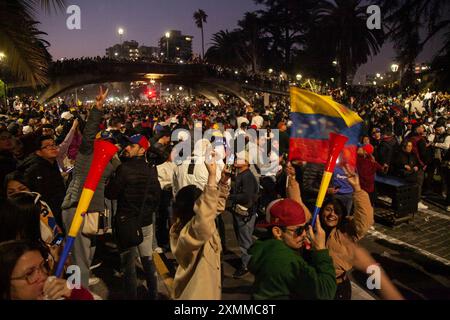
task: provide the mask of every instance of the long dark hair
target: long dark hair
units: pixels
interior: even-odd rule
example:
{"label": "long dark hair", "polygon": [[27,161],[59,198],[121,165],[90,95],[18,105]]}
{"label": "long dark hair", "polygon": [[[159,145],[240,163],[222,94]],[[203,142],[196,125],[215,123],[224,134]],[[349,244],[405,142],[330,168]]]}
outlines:
{"label": "long dark hair", "polygon": [[48,251],[39,243],[26,240],[12,240],[14,241],[1,242],[0,245],[0,300],[11,300],[10,292],[11,290],[11,276],[15,266],[16,266],[18,260],[26,253],[32,251],[39,251],[45,260],[48,256]]}
{"label": "long dark hair", "polygon": [[[322,214],[326,207],[330,204],[332,204],[335,212],[340,218],[339,220],[339,224],[337,225],[338,229],[342,224],[346,215],[347,215],[347,210],[342,201],[338,199],[335,197],[329,197],[325,199],[325,200],[320,211],[320,217],[324,216]],[[322,225],[325,229],[326,226],[323,222]]]}
{"label": "long dark hair", "polygon": [[194,185],[189,185],[179,190],[175,197],[175,201],[173,205],[173,215],[175,219],[174,231],[177,233],[180,233],[183,227],[195,216],[194,207],[195,203],[202,193],[202,191]]}
{"label": "long dark hair", "polygon": [[26,182],[25,181],[24,174],[20,171],[14,171],[6,176],[4,182],[4,198],[7,198],[7,189],[9,182],[14,181],[16,181],[27,187],[29,189],[30,189]]}
{"label": "long dark hair", "polygon": [[9,199],[4,200],[0,207],[0,242],[11,240],[27,239],[34,241],[38,241],[41,239],[40,228],[40,214],[41,212],[40,203],[35,204],[36,194],[25,192],[21,192],[11,196]]}

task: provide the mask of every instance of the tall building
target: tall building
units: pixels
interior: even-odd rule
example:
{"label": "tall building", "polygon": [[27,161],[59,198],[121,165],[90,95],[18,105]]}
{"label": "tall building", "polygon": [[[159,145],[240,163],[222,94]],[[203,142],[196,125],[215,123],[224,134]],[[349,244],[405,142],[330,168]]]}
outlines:
{"label": "tall building", "polygon": [[121,44],[117,44],[111,47],[106,49],[106,56],[112,59],[127,60],[137,60],[139,57],[139,44],[137,41],[131,40],[133,41],[126,41]]}
{"label": "tall building", "polygon": [[141,59],[150,60],[159,59],[160,56],[159,55],[160,49],[157,47],[156,47],[143,46],[139,47],[139,56]]}
{"label": "tall building", "polygon": [[192,44],[193,36],[188,35],[184,35],[178,30],[169,30],[170,36],[168,39],[165,35],[160,38],[159,44],[160,52],[167,58],[172,61],[189,61],[192,57]]}

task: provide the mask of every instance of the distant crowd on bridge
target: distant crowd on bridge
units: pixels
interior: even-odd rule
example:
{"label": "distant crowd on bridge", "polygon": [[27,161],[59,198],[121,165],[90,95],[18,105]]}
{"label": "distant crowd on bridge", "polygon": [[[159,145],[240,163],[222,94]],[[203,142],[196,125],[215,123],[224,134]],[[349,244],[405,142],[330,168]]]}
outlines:
{"label": "distant crowd on bridge", "polygon": [[[117,72],[116,66],[125,64],[135,65],[151,63],[154,64],[174,64],[174,61],[162,60],[153,60],[145,58],[135,60],[123,59],[114,59],[107,57],[102,57],[98,56],[91,58],[85,57],[73,59],[63,59],[55,61],[50,65],[49,74],[53,77],[75,74],[90,73],[94,72],[99,73]],[[239,81],[242,85],[281,91],[287,93],[289,89],[290,82],[287,75],[279,74],[275,72],[254,72],[243,70],[237,70],[203,62],[199,59],[184,62],[180,65],[186,64],[191,65],[202,65],[207,67],[207,75],[210,77],[215,77],[228,80]]]}

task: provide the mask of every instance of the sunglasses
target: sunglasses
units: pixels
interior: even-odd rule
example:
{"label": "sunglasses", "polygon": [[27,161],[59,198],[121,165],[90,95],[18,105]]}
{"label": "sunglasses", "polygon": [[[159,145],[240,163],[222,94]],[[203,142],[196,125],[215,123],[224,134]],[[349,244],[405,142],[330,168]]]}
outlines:
{"label": "sunglasses", "polygon": [[283,231],[289,231],[293,233],[297,237],[303,234],[303,232],[308,230],[310,225],[310,223],[306,223],[304,226],[300,226],[295,229],[289,229],[286,227],[281,227]]}

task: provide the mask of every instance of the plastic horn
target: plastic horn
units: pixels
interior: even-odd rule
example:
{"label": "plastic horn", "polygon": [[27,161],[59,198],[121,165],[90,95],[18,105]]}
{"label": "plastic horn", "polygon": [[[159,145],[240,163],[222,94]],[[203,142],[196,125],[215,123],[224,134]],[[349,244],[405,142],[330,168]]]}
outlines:
{"label": "plastic horn", "polygon": [[96,140],[94,143],[94,153],[93,158],[89,172],[85,182],[79,202],[67,236],[65,245],[57,267],[56,274],[57,277],[61,277],[63,272],[64,266],[70,252],[73,246],[74,241],[77,236],[83,221],[83,215],[87,212],[93,196],[102,175],[107,165],[113,157],[119,150],[114,144],[104,140]]}
{"label": "plastic horn", "polygon": [[313,228],[314,228],[317,217],[323,204],[328,187],[332,177],[337,160],[346,143],[349,139],[345,136],[333,133],[330,133],[329,146],[329,154],[327,162],[319,190],[318,197],[316,201],[312,223]]}

